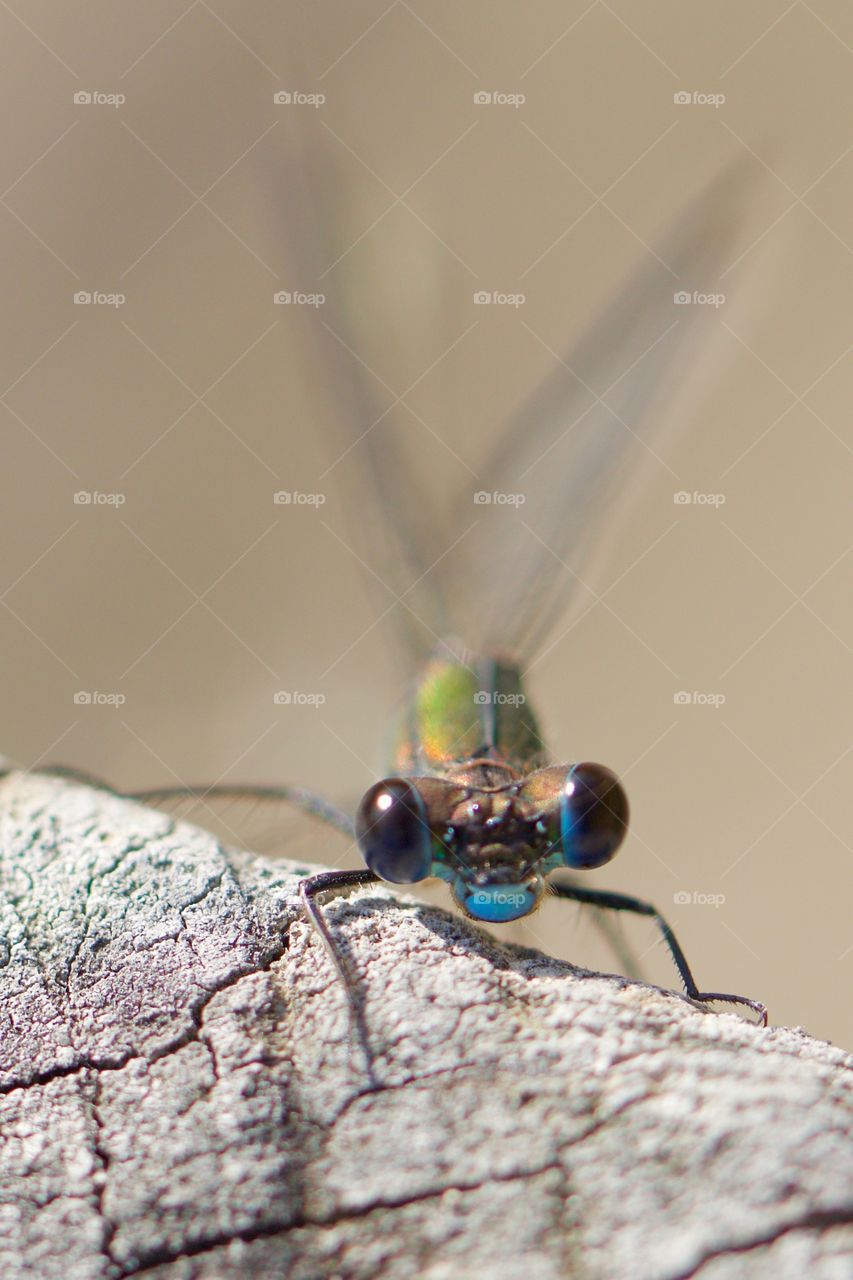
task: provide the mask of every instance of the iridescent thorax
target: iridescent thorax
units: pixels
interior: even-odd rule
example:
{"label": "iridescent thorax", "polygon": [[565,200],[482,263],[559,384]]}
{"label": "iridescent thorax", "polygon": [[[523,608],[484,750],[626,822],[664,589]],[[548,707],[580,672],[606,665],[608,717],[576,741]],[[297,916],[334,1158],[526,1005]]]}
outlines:
{"label": "iridescent thorax", "polygon": [[426,666],[408,705],[394,758],[394,767],[402,774],[426,773],[444,776],[450,767],[461,762],[493,760],[527,773],[543,764],[546,758],[537,720],[527,699],[517,664],[505,658],[487,656],[465,661],[461,658],[435,657]]}

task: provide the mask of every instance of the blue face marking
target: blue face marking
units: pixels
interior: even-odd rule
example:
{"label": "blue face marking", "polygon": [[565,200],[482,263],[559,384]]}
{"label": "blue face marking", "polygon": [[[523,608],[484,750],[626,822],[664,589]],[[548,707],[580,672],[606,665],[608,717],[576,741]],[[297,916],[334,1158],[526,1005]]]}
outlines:
{"label": "blue face marking", "polygon": [[454,885],[454,896],[459,905],[473,918],[490,923],[506,923],[527,915],[536,906],[542,891],[541,885],[517,884],[472,885],[460,877]]}

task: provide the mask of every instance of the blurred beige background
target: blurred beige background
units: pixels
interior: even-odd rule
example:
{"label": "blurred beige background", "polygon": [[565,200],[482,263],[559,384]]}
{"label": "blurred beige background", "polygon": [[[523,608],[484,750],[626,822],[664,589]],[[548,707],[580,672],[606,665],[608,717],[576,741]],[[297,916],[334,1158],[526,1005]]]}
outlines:
{"label": "blurred beige background", "polygon": [[[372,4],[94,3],[81,12],[58,3],[12,3],[1,8],[6,130],[2,182],[4,433],[0,717],[3,753],[29,768],[61,760],[128,788],[184,781],[302,781],[351,806],[382,768],[387,722],[406,673],[391,626],[371,624],[392,599],[367,588],[325,471],[340,453],[340,425],[306,307],[273,305],[274,291],[317,288],[289,265],[279,208],[285,131],[340,166],[333,243],[376,289],[362,300],[355,332],[387,403],[407,392],[399,420],[419,458],[428,519],[460,455],[472,470],[504,420],[578,336],[690,195],[739,158],[750,178],[735,246],[716,286],[728,301],[704,315],[709,365],[694,370],[673,432],[595,582],[608,601],[592,608],[531,668],[529,681],[557,759],[599,758],[625,774],[635,825],[623,853],[594,882],[652,898],[672,920],[701,983],[766,999],[772,1018],[850,1044],[851,924],[851,398],[853,375],[853,10],[841,0],[701,4],[682,1],[442,5],[419,0]],[[580,963],[606,963],[576,908],[553,902],[537,916],[526,939]],[[655,981],[675,983],[651,933],[630,930]],[[325,506],[274,507],[274,490],[329,493]],[[524,307],[474,307],[478,289],[525,293]],[[278,689],[323,692],[323,705],[274,705]],[[724,504],[675,506],[674,489],[724,495]],[[675,705],[678,690],[724,695],[724,703]],[[122,503],[74,504],[78,492],[121,495]],[[476,104],[475,93],[524,95],[523,103]],[[124,704],[74,702],[78,692],[123,696]],[[309,856],[333,859],[336,846],[316,839]],[[276,91],[324,97],[278,105]],[[74,304],[77,292],[124,298]]]}

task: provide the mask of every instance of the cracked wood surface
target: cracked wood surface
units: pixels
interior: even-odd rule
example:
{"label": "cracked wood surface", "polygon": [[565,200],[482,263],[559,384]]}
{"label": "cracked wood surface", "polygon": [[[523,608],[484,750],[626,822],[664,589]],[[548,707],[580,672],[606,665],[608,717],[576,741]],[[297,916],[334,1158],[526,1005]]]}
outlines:
{"label": "cracked wood surface", "polygon": [[850,1058],[841,1051],[789,1028],[753,1028],[732,1015],[717,1016],[641,984],[586,973],[532,952],[497,945],[452,917],[370,887],[329,905],[328,914],[362,980],[380,1088],[368,1091],[361,1057],[351,1049],[345,1000],[327,957],[298,910],[298,866],[225,850],[205,833],[98,790],[40,775],[11,774],[0,781],[0,976],[3,1016],[0,1043],[0,1276],[89,1280],[143,1274],[151,1280],[266,1278],[587,1280],[728,1280],[733,1277],[845,1279],[853,1274],[853,1161]]}

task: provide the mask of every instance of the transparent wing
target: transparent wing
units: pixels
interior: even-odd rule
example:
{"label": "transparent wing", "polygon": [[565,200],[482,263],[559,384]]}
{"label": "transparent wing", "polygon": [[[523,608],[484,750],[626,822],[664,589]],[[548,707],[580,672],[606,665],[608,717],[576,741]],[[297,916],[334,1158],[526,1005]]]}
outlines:
{"label": "transparent wing", "polygon": [[[374,321],[385,328],[385,341],[391,342],[399,325],[422,326],[431,314],[440,325],[439,296],[431,284],[441,273],[424,273],[426,288],[411,303],[411,315],[406,319],[384,296],[396,264],[383,262],[372,272],[360,256],[348,254],[364,220],[356,214],[351,180],[345,177],[338,155],[320,133],[309,144],[297,128],[284,126],[277,172],[259,174],[272,224],[272,240],[279,245],[283,278],[309,282],[313,292],[322,294],[326,302],[305,320],[310,329],[305,354],[314,366],[315,382],[330,403],[336,435],[329,442],[329,467],[322,480],[329,482],[342,498],[349,540],[363,562],[370,589],[372,577],[406,602],[393,613],[414,658],[423,657],[447,631],[440,579],[430,568],[440,556],[443,542],[408,449],[405,426],[394,392],[371,366],[366,334]],[[389,601],[386,590],[376,595],[383,608]]]}
{"label": "transparent wing", "polygon": [[[556,352],[553,372],[493,434],[498,443],[474,482],[467,477],[454,504],[427,492],[407,449],[407,424],[362,355],[367,327],[383,329],[389,342],[401,316],[383,308],[383,285],[401,263],[379,260],[370,276],[350,258],[354,221],[348,218],[348,188],[336,151],[314,139],[310,148],[295,130],[289,133],[272,202],[290,261],[323,285],[327,301],[315,324],[320,381],[336,395],[335,419],[341,432],[332,470],[348,494],[351,532],[371,570],[407,601],[400,611],[409,645],[419,657],[450,636],[474,651],[497,649],[528,658],[538,650],[551,626],[585,596],[584,583],[592,554],[600,555],[630,510],[629,496],[644,468],[663,465],[657,448],[673,421],[672,400],[698,391],[714,364],[709,348],[715,335],[706,307],[675,305],[678,291],[711,291],[727,259],[746,182],[743,168],[734,165],[679,214],[576,346],[562,357]],[[439,316],[440,285],[421,291],[405,324],[423,326],[425,310]],[[425,275],[440,280],[440,257]]]}
{"label": "transparent wing", "polygon": [[592,557],[597,557],[623,521],[644,469],[665,466],[657,450],[674,423],[673,400],[699,394],[716,363],[711,348],[719,331],[708,307],[676,304],[679,292],[712,292],[729,255],[746,177],[735,167],[720,177],[679,215],[618,294],[610,302],[574,349],[555,361],[553,371],[512,416],[481,475],[479,504],[469,483],[464,486],[455,505],[454,525],[461,528],[475,510],[480,518],[464,544],[464,559],[448,565],[444,591],[455,629],[475,651],[486,647],[530,657],[539,649],[550,627],[586,595],[584,585]]}

